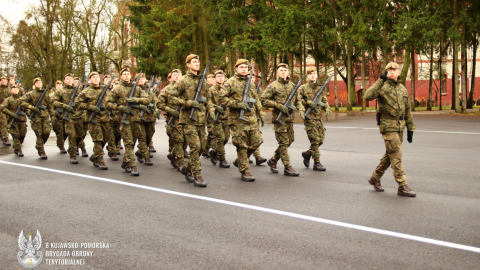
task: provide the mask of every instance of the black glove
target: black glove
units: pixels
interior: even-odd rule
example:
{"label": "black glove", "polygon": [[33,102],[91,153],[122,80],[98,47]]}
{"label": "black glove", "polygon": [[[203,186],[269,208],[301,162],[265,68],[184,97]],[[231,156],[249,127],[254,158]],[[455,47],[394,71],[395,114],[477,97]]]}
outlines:
{"label": "black glove", "polygon": [[407,131],[407,140],[410,144],[411,142],[412,144],[413,136],[414,131]]}
{"label": "black glove", "polygon": [[387,81],[388,77],[387,78],[388,72],[386,69],[385,71],[380,77],[383,81],[385,83]]}

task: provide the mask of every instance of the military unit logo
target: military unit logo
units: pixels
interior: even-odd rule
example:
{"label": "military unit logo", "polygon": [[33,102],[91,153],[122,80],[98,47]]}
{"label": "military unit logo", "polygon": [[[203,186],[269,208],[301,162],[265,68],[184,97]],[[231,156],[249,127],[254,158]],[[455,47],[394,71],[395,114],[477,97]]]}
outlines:
{"label": "military unit logo", "polygon": [[[38,266],[42,262],[43,256],[42,252],[38,250],[42,247],[42,242],[40,233],[37,229],[37,233],[35,237],[32,242],[32,234],[30,233],[27,235],[28,241],[25,237],[22,230],[19,236],[18,243],[21,250],[17,254],[17,259],[21,265],[27,268],[34,268]],[[35,257],[35,251],[38,254]],[[25,251],[25,256],[23,257]]]}

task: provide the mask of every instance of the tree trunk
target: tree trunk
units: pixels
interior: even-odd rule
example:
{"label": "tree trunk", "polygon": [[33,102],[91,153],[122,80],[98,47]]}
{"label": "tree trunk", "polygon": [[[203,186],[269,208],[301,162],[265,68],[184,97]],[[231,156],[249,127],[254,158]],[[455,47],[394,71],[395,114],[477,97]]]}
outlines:
{"label": "tree trunk", "polygon": [[433,56],[433,44],[431,44],[430,57],[430,63],[429,82],[429,97],[427,103],[427,110],[432,110],[432,90],[433,72],[433,65],[434,61]]}
{"label": "tree trunk", "polygon": [[468,91],[467,86],[467,76],[468,72],[467,63],[467,55],[466,38],[465,25],[463,25],[462,30],[461,52],[461,62],[462,68],[461,66],[462,72],[461,77],[462,91],[461,113],[466,113],[466,109],[467,91]]}
{"label": "tree trunk", "polygon": [[362,50],[362,75],[361,73],[362,79],[362,110],[365,111],[366,111],[366,106],[365,93],[366,89],[365,72],[365,65],[366,61],[365,56],[365,54]]}
{"label": "tree trunk", "polygon": [[352,107],[355,102],[355,90],[353,78],[353,69],[352,52],[353,54],[352,46],[350,41],[348,41],[347,44],[347,82],[348,80],[347,87],[347,111],[352,111]]}
{"label": "tree trunk", "polygon": [[410,49],[406,49],[405,51],[404,58],[404,62],[402,71],[401,76],[401,84],[405,85],[408,72],[410,64]]}
{"label": "tree trunk", "polygon": [[337,44],[335,40],[334,47],[334,83],[335,101],[335,111],[339,112],[338,101],[337,82],[337,70],[336,66],[337,62]]}
{"label": "tree trunk", "polygon": [[[453,39],[453,59],[452,86],[452,109],[456,111],[455,112],[459,113],[460,112],[460,108],[458,103],[459,101],[459,90],[457,85],[458,79],[458,50],[457,46],[456,41],[457,40]],[[454,20],[455,30],[457,27],[457,2],[458,1],[454,0]]]}
{"label": "tree trunk", "polygon": [[442,60],[442,41],[440,41],[439,59],[439,75],[440,81],[439,86],[440,84],[439,104],[439,110],[443,110],[442,107],[442,85],[443,77]]}
{"label": "tree trunk", "polygon": [[468,101],[467,106],[467,108],[473,108],[475,84],[475,77],[476,63],[477,49],[478,45],[477,40],[477,34],[474,34],[473,47],[473,53],[472,60],[473,58],[472,64],[471,79],[470,92]]}
{"label": "tree trunk", "polygon": [[411,58],[411,65],[412,63],[411,70],[411,95],[412,111],[415,111],[415,83],[416,79],[415,60],[415,49],[412,45]]}

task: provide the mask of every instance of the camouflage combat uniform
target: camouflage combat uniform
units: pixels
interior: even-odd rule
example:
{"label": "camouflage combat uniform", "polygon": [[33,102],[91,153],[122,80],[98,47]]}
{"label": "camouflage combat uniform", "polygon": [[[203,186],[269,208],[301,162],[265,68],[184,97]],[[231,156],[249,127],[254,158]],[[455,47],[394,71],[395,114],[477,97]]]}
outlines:
{"label": "camouflage combat uniform", "polygon": [[[150,94],[147,94],[149,105],[148,103],[148,108],[150,112],[150,114],[148,114],[145,110],[144,115],[144,119],[147,121],[143,122],[142,122],[144,126],[146,137],[146,153],[142,153],[143,156],[147,155],[148,156],[149,149],[148,147],[153,145],[152,143],[152,139],[155,132],[155,123],[156,119],[154,114],[157,109],[156,109],[155,105],[156,101],[157,103],[155,94],[150,90]],[[144,85],[143,89],[146,93],[146,91],[148,87]],[[153,88],[152,86],[151,89]]]}
{"label": "camouflage combat uniform", "polygon": [[[109,152],[110,157],[111,156],[119,151],[120,143],[121,140],[120,123],[122,116],[122,114],[117,110],[111,110],[110,113],[110,117],[111,135],[109,143],[108,141],[108,146],[107,148]],[[114,92],[114,88],[112,86],[107,93],[110,99]]]}
{"label": "camouflage combat uniform", "polygon": [[[285,79],[279,78],[279,79],[271,83],[266,89],[262,95],[261,99],[262,101],[262,105],[267,108],[274,108],[272,114],[272,123],[274,123],[274,129],[276,138],[279,145],[272,159],[276,163],[280,158],[285,168],[291,167],[290,158],[288,152],[288,148],[294,141],[294,132],[293,128],[294,112],[291,110],[290,117],[285,114],[282,115],[281,120],[283,124],[276,123],[275,121],[280,111],[275,108],[276,104],[284,105],[289,95],[293,89],[294,85],[289,78]],[[291,104],[294,104],[299,112],[305,110],[301,102],[298,98],[298,92],[291,101]]]}
{"label": "camouflage combat uniform", "polygon": [[[83,139],[85,136],[83,126],[82,110],[78,109],[74,113],[70,112],[67,117],[71,120],[69,121],[65,121],[56,117],[52,117],[59,123],[63,126],[64,137],[67,138],[69,143],[68,152],[71,156],[75,156],[77,149],[85,147],[85,144]],[[74,87],[69,85],[65,85],[60,89],[55,91],[53,98],[53,108],[62,108],[63,112],[59,116],[63,117],[65,111],[64,109],[70,100]],[[58,137],[57,139],[57,147],[58,145]]]}
{"label": "camouflage combat uniform", "polygon": [[[9,140],[8,139],[8,131],[7,120],[6,115],[2,112],[0,112],[0,130],[3,141]],[[4,102],[11,94],[10,90],[8,86],[9,85],[0,85],[0,102]]]}
{"label": "camouflage combat uniform", "polygon": [[[205,149],[202,150],[207,150],[207,151],[211,148],[215,148],[216,144],[215,132],[213,131],[214,125],[214,119],[210,119],[209,115],[207,113],[206,116],[206,122],[207,134],[206,138]],[[211,87],[207,86],[209,92],[211,92]],[[212,93],[209,94],[212,96]]]}
{"label": "camouflage combat uniform", "polygon": [[[29,110],[24,110],[26,111],[21,111],[18,117],[15,121],[14,125],[9,125],[8,130],[12,136],[13,140],[13,148],[16,150],[20,150],[27,132],[26,123],[26,118],[27,120],[26,114],[30,114]],[[7,120],[7,126],[13,118],[10,115],[15,113],[17,109],[21,102],[19,98],[20,98],[20,94],[14,95],[13,94],[5,100],[0,107],[0,111],[5,114],[9,116]]]}
{"label": "camouflage combat uniform", "polygon": [[[105,110],[102,111],[103,116],[97,113],[94,118],[95,123],[88,122],[88,129],[91,137],[94,144],[93,153],[91,159],[99,163],[104,162],[103,156],[104,156],[103,148],[110,139],[111,134],[110,125],[109,123],[110,119],[108,112]],[[80,112],[82,110],[86,110],[86,119],[89,120],[93,112],[90,110],[92,106],[96,106],[98,100],[103,89],[103,86],[95,86],[91,83],[90,86],[85,89],[77,96],[75,100],[76,108]],[[106,105],[109,100],[108,95],[105,95],[102,103]],[[80,119],[84,120],[83,115]]]}
{"label": "camouflage combat uniform", "polygon": [[201,177],[201,165],[199,155],[201,150],[205,149],[206,140],[204,140],[205,136],[206,112],[214,112],[214,107],[211,101],[211,96],[205,81],[202,87],[201,96],[206,97],[206,103],[200,103],[201,110],[195,109],[194,117],[196,118],[196,121],[191,120],[189,117],[191,110],[184,104],[189,100],[194,100],[194,98],[201,75],[195,75],[189,69],[186,74],[187,75],[182,76],[169,95],[172,99],[172,104],[175,106],[182,105],[179,122],[183,128],[184,139],[188,144],[191,151],[187,163],[186,168],[192,172],[194,177]]}
{"label": "camouflage combat uniform", "polygon": [[[219,160],[225,160],[225,150],[224,146],[228,141],[230,137],[230,127],[228,123],[229,115],[229,108],[225,108],[223,116],[220,112],[219,119],[220,123],[213,120],[214,124],[213,128],[213,132],[215,140],[215,144],[211,147],[214,148]],[[220,96],[222,85],[217,83],[210,88],[212,97],[212,102],[215,106],[219,106],[221,102],[220,100]]]}
{"label": "camouflage combat uniform", "polygon": [[[313,158],[315,163],[320,162],[320,154],[319,147],[323,144],[325,137],[325,128],[322,119],[322,109],[326,111],[326,110],[330,108],[328,102],[325,91],[324,91],[321,96],[319,100],[326,105],[323,107],[318,106],[318,112],[312,110],[309,115],[311,119],[310,120],[306,119],[304,120],[305,128],[309,140],[311,144],[307,154]],[[305,108],[309,108],[308,102],[313,100],[319,89],[319,85],[314,82],[310,82],[301,86],[298,90],[298,97]]]}
{"label": "camouflage combat uniform", "polygon": [[[47,93],[42,100],[41,105],[46,106],[46,110],[40,110],[40,114],[35,114],[34,118],[35,122],[31,119],[31,128],[35,133],[37,138],[36,141],[36,148],[39,154],[44,152],[44,145],[47,141],[49,137],[51,131],[50,122],[50,117],[55,117],[55,111],[53,110],[52,101]],[[35,87],[35,89],[27,93],[27,94],[20,98],[20,106],[32,110],[35,106],[40,96],[45,89],[41,90]]]}
{"label": "camouflage combat uniform", "polygon": [[158,100],[156,107],[161,110],[167,112],[165,115],[166,127],[166,132],[169,139],[169,152],[175,159],[177,163],[180,167],[184,167],[184,154],[183,147],[184,143],[183,126],[179,124],[179,121],[176,117],[173,122],[174,128],[167,124],[172,116],[168,113],[170,110],[174,110],[176,106],[174,105],[172,100],[169,96],[173,90],[174,86],[179,82],[172,82],[166,86],[160,92]]}
{"label": "camouflage combat uniform", "polygon": [[365,97],[367,101],[377,99],[381,115],[380,126],[380,131],[382,138],[385,142],[386,152],[382,158],[373,175],[375,179],[380,180],[386,170],[391,165],[395,179],[399,186],[407,185],[405,172],[402,163],[402,149],[401,145],[403,141],[403,132],[406,124],[408,131],[414,131],[415,127],[411,111],[411,106],[407,90],[404,85],[395,80],[389,79],[384,83],[382,79],[378,79],[366,92]]}
{"label": "camouflage combat uniform", "polygon": [[220,91],[220,103],[229,108],[228,119],[228,123],[232,133],[232,144],[237,147],[238,169],[242,174],[250,171],[249,158],[253,153],[264,142],[258,127],[258,119],[263,115],[263,108],[261,103],[255,90],[255,85],[251,82],[248,96],[256,100],[251,112],[245,111],[244,116],[248,121],[239,120],[241,109],[238,109],[237,104],[242,102],[245,86],[248,76],[244,77],[236,74],[225,82]]}
{"label": "camouflage combat uniform", "polygon": [[[140,152],[144,158],[149,158],[148,151],[146,144],[146,139],[144,127],[141,124],[139,104],[148,105],[149,103],[146,93],[138,86],[133,96],[136,100],[137,105],[134,105],[130,110],[135,113],[135,115],[127,114],[126,120],[129,124],[120,123],[121,136],[124,142],[125,152],[123,161],[131,167],[136,167],[135,156],[133,151],[136,141],[140,141],[138,147]],[[108,110],[119,110],[119,107],[126,106],[132,86],[131,83],[122,81],[120,84],[115,87],[107,106]],[[123,118],[123,113],[119,112],[119,117]],[[144,153],[148,153],[145,156]]]}

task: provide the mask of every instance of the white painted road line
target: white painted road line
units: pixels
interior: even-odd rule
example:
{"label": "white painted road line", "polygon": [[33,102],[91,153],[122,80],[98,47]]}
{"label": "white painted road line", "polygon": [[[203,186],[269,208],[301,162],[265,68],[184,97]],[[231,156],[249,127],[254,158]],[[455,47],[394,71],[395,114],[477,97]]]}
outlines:
{"label": "white painted road line", "polygon": [[152,187],[105,178],[59,170],[18,163],[4,161],[0,161],[0,164],[16,166],[50,172],[79,177],[100,181],[147,190],[184,197],[211,202],[227,205],[263,212],[290,217],[305,220],[336,226],[362,231],[383,235],[409,240],[435,245],[461,250],[480,253],[480,248],[433,239],[375,228],[331,220],[310,216],[289,212],[262,207],[213,198],[174,191]]}
{"label": "white painted road line", "polygon": [[[438,131],[420,130],[415,130],[415,132],[430,133],[436,133],[455,134],[461,134],[476,135],[480,135],[480,133],[474,132],[466,132],[442,131]],[[325,128],[336,129],[353,129],[372,130],[380,130],[377,128],[370,128],[352,127],[339,127],[329,126],[325,126]],[[293,126],[300,127],[305,127],[302,125],[295,125]]]}

